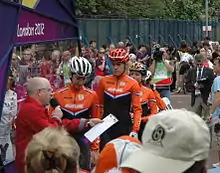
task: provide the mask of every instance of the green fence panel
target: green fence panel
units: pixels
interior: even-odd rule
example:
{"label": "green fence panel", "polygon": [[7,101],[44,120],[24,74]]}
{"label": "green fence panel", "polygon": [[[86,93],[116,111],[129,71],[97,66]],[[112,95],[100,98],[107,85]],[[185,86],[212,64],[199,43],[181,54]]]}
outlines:
{"label": "green fence panel", "polygon": [[[157,19],[159,20],[145,19],[83,19],[79,19],[79,23],[80,35],[84,44],[88,45],[90,40],[96,40],[98,45],[108,44],[112,42],[116,45],[119,41],[123,41],[128,37],[136,47],[140,44],[149,44],[153,41],[156,41],[160,44],[167,44],[179,47],[181,40],[186,40],[187,44],[191,44],[195,41],[200,41],[205,35],[201,27],[205,25],[205,21],[173,20],[165,20]],[[212,31],[209,33],[209,37],[213,40],[220,41],[220,22],[217,20],[210,20],[209,25],[213,26],[212,27]]]}

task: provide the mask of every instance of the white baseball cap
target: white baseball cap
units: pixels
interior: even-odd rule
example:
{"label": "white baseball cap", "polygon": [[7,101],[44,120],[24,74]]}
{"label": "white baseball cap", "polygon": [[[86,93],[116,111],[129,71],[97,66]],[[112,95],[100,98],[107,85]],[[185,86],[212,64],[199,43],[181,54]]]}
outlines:
{"label": "white baseball cap", "polygon": [[188,111],[184,109],[174,109],[172,110],[164,111],[152,117],[145,127],[142,137],[143,144],[143,148],[137,151],[130,156],[125,162],[121,164],[121,167],[131,168],[142,173],[180,173],[185,171],[191,167],[196,161],[201,161],[207,159],[209,154],[210,140],[210,135],[209,130],[205,122],[196,114],[192,112]]}

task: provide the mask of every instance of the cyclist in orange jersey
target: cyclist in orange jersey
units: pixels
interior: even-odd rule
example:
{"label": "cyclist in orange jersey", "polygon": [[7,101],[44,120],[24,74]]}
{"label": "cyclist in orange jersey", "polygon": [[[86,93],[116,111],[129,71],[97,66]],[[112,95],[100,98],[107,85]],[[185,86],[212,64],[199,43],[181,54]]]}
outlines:
{"label": "cyclist in orange jersey", "polygon": [[[57,102],[63,112],[63,116],[68,119],[81,118],[89,119],[92,118],[101,118],[100,115],[99,99],[95,91],[85,87],[84,85],[88,76],[92,73],[92,67],[88,60],[82,57],[72,57],[70,66],[72,75],[72,83],[65,87],[57,90],[54,95],[53,103]],[[87,144],[81,139],[84,135],[84,131],[74,136],[80,146],[81,152],[84,157],[80,163],[80,167],[86,171],[90,171],[90,151]],[[96,140],[91,146],[92,152],[99,152],[99,140]]]}
{"label": "cyclist in orange jersey", "polygon": [[146,66],[139,62],[134,62],[130,67],[130,71],[129,75],[133,78],[139,83],[140,87],[140,91],[142,110],[142,119],[139,132],[138,135],[140,141],[145,126],[150,116],[154,115],[158,112],[157,107],[155,96],[154,92],[149,88],[143,85],[142,82],[143,82],[146,75]]}
{"label": "cyclist in orange jersey", "polygon": [[145,79],[145,83],[146,87],[151,88],[154,93],[156,101],[157,106],[159,110],[159,111],[164,110],[166,109],[166,105],[165,103],[160,96],[159,92],[157,91],[155,85],[152,84],[152,73],[149,71],[147,71]]}
{"label": "cyclist in orange jersey", "polygon": [[[101,148],[103,148],[106,143],[114,139],[123,135],[129,135],[133,137],[138,138],[138,133],[140,126],[142,111],[140,100],[140,87],[136,80],[135,80],[126,74],[128,70],[129,53],[125,49],[121,48],[118,48],[112,51],[111,51],[109,56],[112,63],[113,69],[113,74],[108,76],[103,77],[100,81],[97,92],[100,100],[100,104],[103,108],[103,117],[105,117],[112,113],[119,121],[112,127],[105,132],[101,137]],[[134,118],[134,123],[132,123],[130,113],[131,107],[133,108]]]}

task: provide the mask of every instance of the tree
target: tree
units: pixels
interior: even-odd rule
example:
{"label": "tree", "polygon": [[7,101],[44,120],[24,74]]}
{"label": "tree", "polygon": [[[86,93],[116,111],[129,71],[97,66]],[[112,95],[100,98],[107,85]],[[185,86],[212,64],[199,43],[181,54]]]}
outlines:
{"label": "tree", "polygon": [[[204,19],[205,9],[205,0],[110,0],[106,1],[102,0],[79,0],[77,5],[78,9],[78,14],[84,14],[88,16],[97,15],[108,17],[111,16],[116,16],[125,18],[155,18],[172,19],[189,20],[193,20]],[[220,10],[219,6],[220,0],[209,0],[209,14],[211,15],[215,12]]]}

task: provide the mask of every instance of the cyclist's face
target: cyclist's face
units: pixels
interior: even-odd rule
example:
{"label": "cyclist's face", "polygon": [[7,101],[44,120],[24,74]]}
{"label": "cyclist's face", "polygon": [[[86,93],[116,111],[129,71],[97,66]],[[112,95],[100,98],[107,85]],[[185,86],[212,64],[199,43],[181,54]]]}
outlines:
{"label": "cyclist's face", "polygon": [[72,76],[72,82],[74,89],[78,90],[83,86],[84,86],[86,81],[86,77],[81,77],[74,74]]}
{"label": "cyclist's face", "polygon": [[141,83],[142,79],[142,75],[138,72],[134,71],[131,71],[129,75],[139,83]]}
{"label": "cyclist's face", "polygon": [[125,71],[125,63],[114,61],[112,61],[113,71],[114,69],[114,75],[117,76],[121,76]]}

